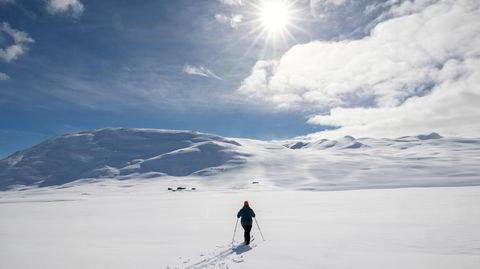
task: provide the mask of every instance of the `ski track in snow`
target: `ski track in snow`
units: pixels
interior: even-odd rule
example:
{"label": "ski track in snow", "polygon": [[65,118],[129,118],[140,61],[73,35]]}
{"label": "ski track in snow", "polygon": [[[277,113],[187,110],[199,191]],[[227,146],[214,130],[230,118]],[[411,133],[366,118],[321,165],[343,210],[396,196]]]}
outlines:
{"label": "ski track in snow", "polygon": [[166,269],[192,269],[215,268],[228,269],[234,264],[243,263],[245,260],[245,254],[258,246],[253,242],[248,246],[241,243],[236,242],[232,245],[223,245],[217,246],[217,250],[210,251],[206,254],[200,254],[198,259],[190,258],[186,259],[182,261],[182,265],[172,266],[167,266]]}

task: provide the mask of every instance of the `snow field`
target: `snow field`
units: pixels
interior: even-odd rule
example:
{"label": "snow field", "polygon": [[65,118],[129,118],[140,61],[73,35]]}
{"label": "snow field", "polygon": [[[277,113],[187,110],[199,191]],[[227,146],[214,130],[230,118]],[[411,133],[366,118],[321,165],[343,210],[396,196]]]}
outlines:
{"label": "snow field", "polygon": [[[370,268],[477,268],[480,264],[480,210],[480,187],[411,188],[322,192],[315,191],[267,190],[202,190],[194,192],[167,192],[164,184],[157,182],[143,183],[133,180],[108,184],[87,184],[60,189],[49,188],[4,192],[0,193],[0,252],[1,269],[60,268]],[[255,240],[251,249],[231,249],[230,245],[237,214],[244,200],[248,200],[255,211],[266,241],[262,241],[256,225],[252,230]],[[239,224],[236,236],[236,244],[242,240],[242,230]]]}

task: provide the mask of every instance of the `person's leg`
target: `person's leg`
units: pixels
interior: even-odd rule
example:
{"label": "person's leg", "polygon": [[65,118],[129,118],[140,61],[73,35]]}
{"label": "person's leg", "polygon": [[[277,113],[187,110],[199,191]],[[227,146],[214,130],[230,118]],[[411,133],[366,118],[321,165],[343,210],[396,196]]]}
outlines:
{"label": "person's leg", "polygon": [[252,225],[245,225],[244,230],[245,228],[245,242],[247,246],[250,242],[250,232],[252,228]]}
{"label": "person's leg", "polygon": [[242,223],[242,227],[244,230],[244,242],[247,242],[247,225],[243,224]]}

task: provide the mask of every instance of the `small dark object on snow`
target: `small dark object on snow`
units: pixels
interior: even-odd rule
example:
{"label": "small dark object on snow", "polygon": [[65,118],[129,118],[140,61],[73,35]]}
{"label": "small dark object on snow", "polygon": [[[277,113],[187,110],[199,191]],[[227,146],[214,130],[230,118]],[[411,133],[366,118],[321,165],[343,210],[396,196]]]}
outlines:
{"label": "small dark object on snow", "polygon": [[177,187],[177,190],[185,190],[187,188],[183,187]]}
{"label": "small dark object on snow", "polygon": [[253,181],[252,184],[259,184],[259,182],[257,181]]}
{"label": "small dark object on snow", "polygon": [[300,149],[308,145],[308,143],[298,142],[290,146],[290,149]]}
{"label": "small dark object on snow", "polygon": [[170,186],[168,189],[169,190],[173,190]]}
{"label": "small dark object on snow", "polygon": [[192,187],[191,190],[196,190],[196,188],[194,187]]}

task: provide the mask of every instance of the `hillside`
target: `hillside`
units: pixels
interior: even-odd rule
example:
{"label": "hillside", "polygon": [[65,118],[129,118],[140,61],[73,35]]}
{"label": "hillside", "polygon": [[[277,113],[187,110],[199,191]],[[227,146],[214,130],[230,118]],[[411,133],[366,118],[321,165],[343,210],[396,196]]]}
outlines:
{"label": "hillside", "polygon": [[446,138],[435,133],[391,139],[342,137],[337,139],[303,139],[284,141],[264,141],[236,138],[226,138],[214,135],[188,131],[116,128],[66,134],[49,140],[26,150],[17,152],[0,162],[0,190],[20,186],[54,186],[79,181],[110,179],[125,180],[129,179],[140,180],[191,180],[212,186],[238,188],[259,180],[267,186],[300,189],[313,189],[317,190],[430,186],[460,186],[480,184],[480,169],[479,164],[480,139]]}
{"label": "hillside", "polygon": [[0,188],[15,185],[35,185],[42,186],[59,185],[83,178],[110,178],[127,179],[135,176],[140,178],[166,176],[185,176],[201,172],[205,169],[214,169],[221,166],[224,170],[233,165],[242,165],[247,155],[239,151],[241,145],[234,141],[217,136],[186,131],[143,129],[124,129],[101,129],[90,132],[69,133],[46,141],[29,149],[17,152],[0,162]]}

